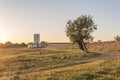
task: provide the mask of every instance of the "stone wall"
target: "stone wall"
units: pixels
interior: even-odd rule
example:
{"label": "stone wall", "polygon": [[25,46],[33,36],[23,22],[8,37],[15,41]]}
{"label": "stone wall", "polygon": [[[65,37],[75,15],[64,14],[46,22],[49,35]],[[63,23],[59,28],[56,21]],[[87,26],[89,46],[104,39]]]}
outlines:
{"label": "stone wall", "polygon": [[[100,42],[88,43],[86,44],[89,50],[99,50],[97,51],[104,50],[104,51],[107,50],[105,51],[110,50],[120,50],[120,42],[114,41],[108,41],[106,42]],[[48,46],[49,47],[64,48],[74,48],[78,49],[78,45],[73,45],[70,43],[49,43]]]}

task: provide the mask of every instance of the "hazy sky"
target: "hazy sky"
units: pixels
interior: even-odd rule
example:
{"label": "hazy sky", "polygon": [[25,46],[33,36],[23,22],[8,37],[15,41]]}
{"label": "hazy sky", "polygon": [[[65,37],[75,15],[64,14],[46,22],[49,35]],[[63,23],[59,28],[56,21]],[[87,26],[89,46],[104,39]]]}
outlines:
{"label": "hazy sky", "polygon": [[81,15],[89,15],[93,16],[94,23],[98,25],[98,30],[93,33],[93,35],[95,38],[95,40],[113,40],[113,37],[116,35],[120,35],[120,0],[0,0],[0,42],[12,41],[13,42],[32,42],[33,40],[33,34],[36,33],[40,33],[41,37],[41,41],[42,40],[49,42],[67,42],[70,40],[66,37],[65,32],[65,26],[68,20],[73,20],[80,16]]}

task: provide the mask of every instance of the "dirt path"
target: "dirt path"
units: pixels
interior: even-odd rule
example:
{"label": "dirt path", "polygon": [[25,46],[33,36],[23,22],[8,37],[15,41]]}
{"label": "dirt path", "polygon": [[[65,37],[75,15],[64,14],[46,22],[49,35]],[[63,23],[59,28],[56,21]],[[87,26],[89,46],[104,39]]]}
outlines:
{"label": "dirt path", "polygon": [[104,54],[98,57],[99,58],[109,59],[120,58],[120,53],[112,53],[110,54]]}

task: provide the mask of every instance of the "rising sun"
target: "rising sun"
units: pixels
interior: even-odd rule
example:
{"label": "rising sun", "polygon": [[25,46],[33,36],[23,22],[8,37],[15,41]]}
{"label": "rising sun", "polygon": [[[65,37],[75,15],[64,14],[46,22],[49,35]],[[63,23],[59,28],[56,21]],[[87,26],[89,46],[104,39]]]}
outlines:
{"label": "rising sun", "polygon": [[2,43],[6,41],[6,36],[4,32],[2,31],[0,31],[0,43]]}

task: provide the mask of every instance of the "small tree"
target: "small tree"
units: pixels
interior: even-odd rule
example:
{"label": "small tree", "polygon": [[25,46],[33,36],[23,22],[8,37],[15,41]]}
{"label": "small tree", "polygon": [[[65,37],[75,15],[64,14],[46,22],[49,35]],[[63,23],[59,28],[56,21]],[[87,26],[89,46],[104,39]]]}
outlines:
{"label": "small tree", "polygon": [[46,47],[48,45],[47,42],[43,41],[41,41],[41,43],[42,47]]}
{"label": "small tree", "polygon": [[9,41],[5,43],[4,46],[6,48],[13,47],[13,43]]}
{"label": "small tree", "polygon": [[69,36],[69,38],[72,43],[77,43],[78,44],[80,49],[84,51],[86,53],[88,53],[89,52],[85,44],[85,42],[89,40],[93,40],[93,38],[91,34],[93,31],[97,29],[97,28],[93,21],[91,16],[90,15],[86,16],[88,15],[83,15],[77,18],[77,19],[73,21],[69,20],[66,26],[66,34],[68,38]]}
{"label": "small tree", "polygon": [[20,45],[19,43],[20,47],[27,47],[27,46],[23,41]]}
{"label": "small tree", "polygon": [[118,35],[113,38],[117,41],[120,41],[120,35]]}

